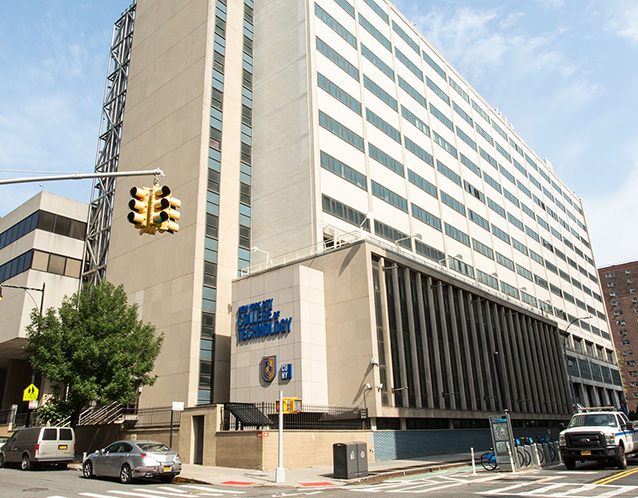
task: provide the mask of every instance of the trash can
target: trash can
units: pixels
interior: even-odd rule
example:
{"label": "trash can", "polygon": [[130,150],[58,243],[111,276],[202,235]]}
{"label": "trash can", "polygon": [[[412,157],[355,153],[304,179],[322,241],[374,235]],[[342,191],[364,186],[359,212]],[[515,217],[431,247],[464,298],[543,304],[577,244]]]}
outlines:
{"label": "trash can", "polygon": [[351,443],[337,443],[333,444],[333,472],[334,478],[351,479],[358,476],[358,468],[357,443]]}
{"label": "trash can", "polygon": [[367,446],[367,442],[355,442],[356,446],[357,456],[357,477],[364,477],[368,475],[368,467]]}

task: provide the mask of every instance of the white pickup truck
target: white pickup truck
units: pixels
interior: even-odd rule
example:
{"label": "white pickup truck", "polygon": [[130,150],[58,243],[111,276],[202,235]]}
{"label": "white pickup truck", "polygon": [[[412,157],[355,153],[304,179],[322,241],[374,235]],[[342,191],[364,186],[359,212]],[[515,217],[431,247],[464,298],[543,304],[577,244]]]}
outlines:
{"label": "white pickup truck", "polygon": [[567,428],[559,434],[559,443],[561,455],[566,468],[570,470],[575,469],[577,461],[584,461],[591,460],[608,463],[622,469],[627,468],[627,455],[638,452],[638,431],[624,413],[606,407],[604,408],[585,408],[580,412],[573,415]]}

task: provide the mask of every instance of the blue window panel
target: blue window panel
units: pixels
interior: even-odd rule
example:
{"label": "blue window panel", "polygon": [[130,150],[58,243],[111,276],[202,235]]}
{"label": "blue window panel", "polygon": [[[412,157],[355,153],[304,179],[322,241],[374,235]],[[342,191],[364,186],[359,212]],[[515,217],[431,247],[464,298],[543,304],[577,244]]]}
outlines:
{"label": "blue window panel", "polygon": [[337,4],[341,6],[348,14],[354,18],[355,14],[355,12],[354,7],[347,1],[349,0],[335,0]]}
{"label": "blue window panel", "polygon": [[394,81],[395,77],[394,70],[368,48],[365,45],[361,44],[361,54],[365,57],[371,62],[379,69],[390,78]]}
{"label": "blue window panel", "polygon": [[404,64],[407,68],[421,80],[423,80],[423,74],[421,70],[406,56],[397,48],[395,46],[395,54],[398,60]]}
{"label": "blue window panel", "polygon": [[423,57],[426,62],[445,80],[447,81],[447,77],[445,72],[424,50],[423,52]]}
{"label": "blue window panel", "polygon": [[[214,301],[209,300],[205,299],[202,299],[202,311],[207,312],[214,313],[216,310],[216,302]],[[211,359],[207,357],[210,355],[204,355],[202,351],[200,355],[200,359]],[[211,355],[212,357],[212,353],[211,351]]]}
{"label": "blue window panel", "polygon": [[426,109],[426,100],[424,96],[420,93],[400,76],[398,76],[398,82],[400,87],[405,91],[420,104]]}
{"label": "blue window panel", "polygon": [[209,249],[204,249],[204,257],[205,261],[210,262],[216,263],[218,255],[217,252]]}
{"label": "blue window panel", "polygon": [[351,33],[343,26],[337,21],[327,12],[317,4],[315,4],[315,15],[320,19],[336,33],[341,37],[354,48],[357,48],[357,42],[355,36]]}
{"label": "blue window panel", "polygon": [[418,43],[417,43],[394,21],[392,21],[392,28],[416,53],[420,55],[420,51]]}
{"label": "blue window panel", "polygon": [[389,51],[391,52],[391,42],[371,23],[363,16],[359,12],[359,22],[362,27],[367,31]]}
{"label": "blue window panel", "polygon": [[376,14],[387,24],[389,24],[389,18],[385,10],[380,7],[374,0],[364,0],[365,3],[369,5]]}
{"label": "blue window panel", "polygon": [[408,150],[430,165],[433,165],[433,156],[419,146],[408,138],[404,136],[404,143],[407,150]]}

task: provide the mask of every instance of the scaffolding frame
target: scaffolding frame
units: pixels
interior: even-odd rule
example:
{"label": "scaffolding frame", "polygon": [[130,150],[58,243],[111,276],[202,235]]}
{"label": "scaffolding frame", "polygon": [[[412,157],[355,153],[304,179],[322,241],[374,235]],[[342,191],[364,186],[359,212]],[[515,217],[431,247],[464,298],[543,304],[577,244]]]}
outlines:
{"label": "scaffolding frame", "polygon": [[[95,173],[113,173],[118,171],[119,158],[131,51],[133,39],[133,30],[137,3],[133,2],[114,25],[105,88],[95,168]],[[96,177],[93,182],[83,257],[81,283],[90,287],[101,284],[106,274],[116,183],[116,176]]]}

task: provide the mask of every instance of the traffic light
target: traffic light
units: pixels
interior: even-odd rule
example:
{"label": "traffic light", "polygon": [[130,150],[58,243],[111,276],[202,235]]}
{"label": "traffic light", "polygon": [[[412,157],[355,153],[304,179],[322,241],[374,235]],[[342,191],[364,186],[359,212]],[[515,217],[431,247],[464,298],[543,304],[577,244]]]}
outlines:
{"label": "traffic light", "polygon": [[177,208],[181,207],[181,200],[172,197],[170,188],[167,186],[157,186],[152,189],[151,214],[150,218],[152,226],[156,228],[161,233],[166,231],[173,233],[179,231],[179,226],[176,222],[180,216]]}
{"label": "traffic light", "polygon": [[136,228],[140,229],[142,234],[149,225],[148,221],[149,199],[150,189],[146,188],[133,187],[130,191],[130,194],[132,198],[129,202],[129,208],[132,210],[128,214],[127,218],[130,223],[134,224]]}

